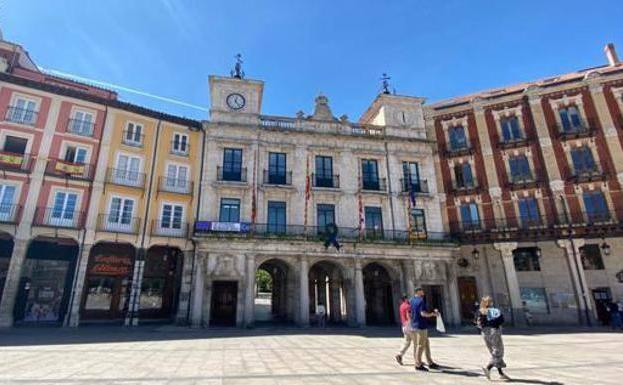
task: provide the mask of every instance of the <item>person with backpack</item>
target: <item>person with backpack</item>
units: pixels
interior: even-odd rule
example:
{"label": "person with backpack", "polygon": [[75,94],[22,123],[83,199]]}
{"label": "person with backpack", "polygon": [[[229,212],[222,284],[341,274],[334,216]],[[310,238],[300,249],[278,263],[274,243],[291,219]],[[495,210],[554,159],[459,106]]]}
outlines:
{"label": "person with backpack", "polygon": [[476,319],[476,326],[480,329],[486,346],[491,355],[489,362],[483,369],[484,373],[488,380],[491,380],[491,368],[496,367],[502,381],[510,381],[510,378],[501,370],[507,366],[504,360],[504,347],[502,337],[502,326],[504,322],[504,317],[501,311],[497,308],[493,306],[493,300],[489,295],[481,299],[479,310]]}

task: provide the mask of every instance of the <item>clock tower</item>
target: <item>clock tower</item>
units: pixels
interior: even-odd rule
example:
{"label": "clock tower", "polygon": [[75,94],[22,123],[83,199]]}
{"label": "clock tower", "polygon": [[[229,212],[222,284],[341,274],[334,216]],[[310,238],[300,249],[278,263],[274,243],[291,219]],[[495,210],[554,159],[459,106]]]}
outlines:
{"label": "clock tower", "polygon": [[210,98],[210,120],[214,122],[222,122],[239,123],[256,124],[258,116],[261,112],[261,107],[264,83],[262,81],[246,79],[236,76],[229,77],[215,76],[213,75],[209,77]]}

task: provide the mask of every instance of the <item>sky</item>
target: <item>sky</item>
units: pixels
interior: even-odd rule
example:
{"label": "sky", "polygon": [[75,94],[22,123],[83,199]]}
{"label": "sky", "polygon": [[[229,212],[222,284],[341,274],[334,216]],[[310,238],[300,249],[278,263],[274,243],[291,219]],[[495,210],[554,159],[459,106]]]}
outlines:
{"label": "sky", "polygon": [[623,0],[564,1],[528,0],[517,1],[495,0],[307,0],[230,0],[226,1],[196,0],[0,0],[0,27],[6,40],[22,44],[40,67],[169,98],[200,107],[191,108],[119,90],[120,99],[166,112],[198,119],[208,119],[209,98],[207,81],[210,74],[228,75],[233,66],[235,54],[242,53],[247,78],[263,80],[265,84],[262,114],[294,116],[297,111],[313,112],[313,99],[321,92],[328,96],[334,115],[347,114],[352,121],[358,119],[379,92],[381,73],[388,73],[398,94],[426,97],[429,102],[604,64],[603,46],[609,42],[616,43],[623,58]]}

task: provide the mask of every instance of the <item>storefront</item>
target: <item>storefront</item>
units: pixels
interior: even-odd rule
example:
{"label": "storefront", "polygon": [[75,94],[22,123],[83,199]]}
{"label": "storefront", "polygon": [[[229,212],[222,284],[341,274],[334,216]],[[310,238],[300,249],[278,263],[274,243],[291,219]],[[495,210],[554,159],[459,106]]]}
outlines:
{"label": "storefront", "polygon": [[177,299],[179,291],[183,254],[178,248],[174,248],[162,246],[156,246],[149,249],[146,254],[140,298],[140,319],[150,319],[167,320],[173,318],[177,305]]}
{"label": "storefront", "polygon": [[85,290],[81,307],[81,319],[85,321],[93,321],[102,320],[107,321],[124,320],[127,311],[135,254],[135,248],[129,244],[99,243],[92,248],[88,263],[85,286]]}
{"label": "storefront", "polygon": [[71,292],[71,286],[78,249],[77,243],[69,239],[40,238],[32,241],[28,249],[22,271],[19,289],[14,309],[14,318],[16,323],[29,324],[41,323],[58,324],[63,322]]}
{"label": "storefront", "polygon": [[9,267],[13,249],[14,244],[13,240],[10,235],[4,233],[0,233],[0,300],[2,297],[3,291]]}

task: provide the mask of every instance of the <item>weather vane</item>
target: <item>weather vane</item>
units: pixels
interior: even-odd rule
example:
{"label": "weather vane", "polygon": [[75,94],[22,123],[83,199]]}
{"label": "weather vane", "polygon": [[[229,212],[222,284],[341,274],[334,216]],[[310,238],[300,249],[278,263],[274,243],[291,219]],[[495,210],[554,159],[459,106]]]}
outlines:
{"label": "weather vane", "polygon": [[234,69],[230,73],[232,77],[239,79],[243,79],[245,75],[244,71],[242,71],[242,62],[243,64],[242,55],[239,53],[235,56],[236,62]]}
{"label": "weather vane", "polygon": [[383,73],[381,78],[380,79],[382,82],[382,93],[387,94],[391,94],[389,80],[392,78],[385,73]]}

